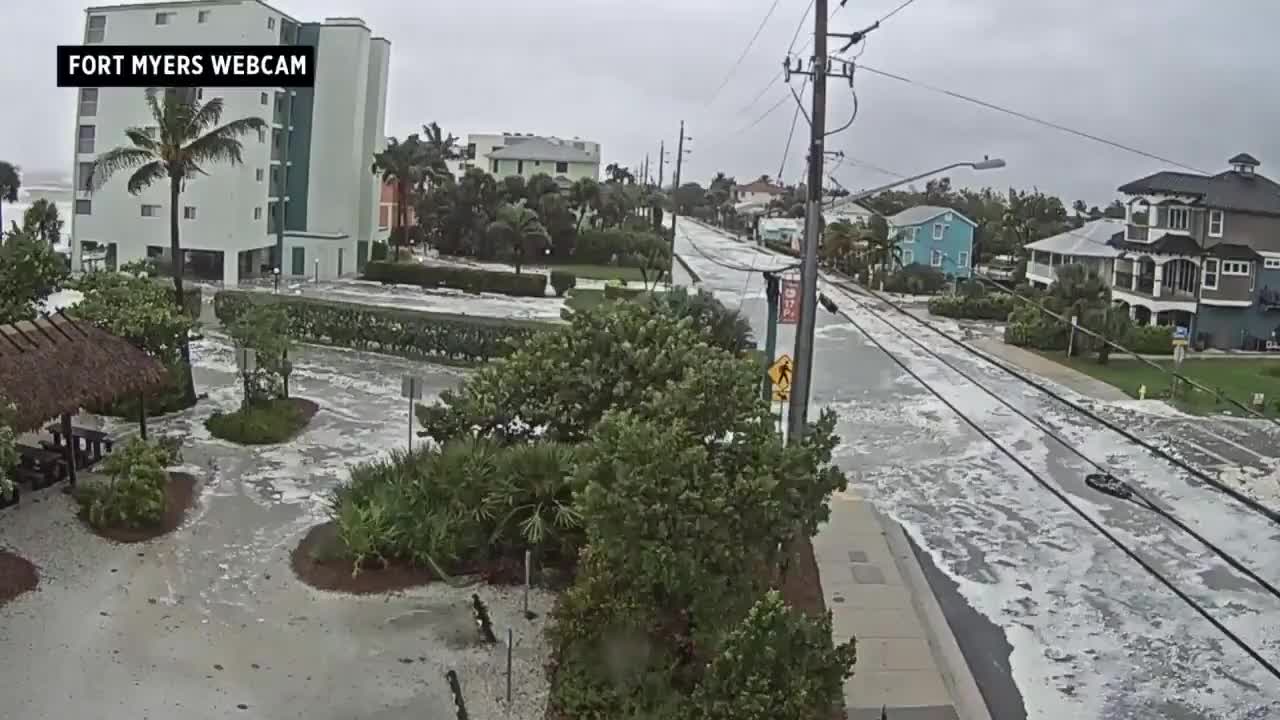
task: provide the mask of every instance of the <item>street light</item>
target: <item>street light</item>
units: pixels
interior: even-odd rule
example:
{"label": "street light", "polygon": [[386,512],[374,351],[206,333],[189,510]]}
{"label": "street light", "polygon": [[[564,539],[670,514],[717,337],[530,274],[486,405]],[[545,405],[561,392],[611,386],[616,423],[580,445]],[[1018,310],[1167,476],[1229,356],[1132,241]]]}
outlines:
{"label": "street light", "polygon": [[274,293],[278,294],[280,280],[281,274],[281,270],[278,266],[273,269],[274,281]]}
{"label": "street light", "polygon": [[[787,442],[800,442],[806,428],[813,361],[813,345],[817,306],[817,254],[816,241],[804,245],[801,266],[801,305],[795,337],[795,348],[790,401],[788,410]],[[958,162],[883,185],[850,196],[850,201],[856,202],[888,190],[958,167],[969,167],[977,171],[1006,167],[1005,160],[986,157],[979,161]]]}

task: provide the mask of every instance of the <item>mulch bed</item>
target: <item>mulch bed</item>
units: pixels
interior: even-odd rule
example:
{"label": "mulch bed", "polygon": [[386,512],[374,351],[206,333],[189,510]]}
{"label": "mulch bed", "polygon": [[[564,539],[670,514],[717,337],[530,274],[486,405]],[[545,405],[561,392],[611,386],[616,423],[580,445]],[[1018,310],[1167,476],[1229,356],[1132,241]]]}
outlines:
{"label": "mulch bed", "polygon": [[37,587],[39,580],[38,572],[32,563],[18,555],[0,548],[0,606]]}
{"label": "mulch bed", "polygon": [[[363,568],[355,575],[353,560],[341,556],[342,547],[334,523],[326,522],[311,528],[291,554],[291,567],[302,582],[317,589],[354,594],[372,594],[396,591],[441,580],[432,570],[393,558],[385,566],[377,568]],[[477,578],[491,585],[519,585],[523,583],[523,557],[502,557],[486,563],[478,563],[471,567],[447,569],[455,582],[467,578]],[[552,572],[535,575],[532,579],[536,586],[558,589],[568,585],[573,576],[572,563],[556,561],[551,568]]]}
{"label": "mulch bed", "polygon": [[[780,589],[784,599],[789,605],[804,612],[812,618],[824,618],[826,611],[825,602],[818,568],[810,539],[804,538],[790,549],[791,555],[788,571]],[[842,702],[838,707],[832,708],[830,714],[825,716],[828,720],[847,720],[847,712]]]}
{"label": "mulch bed", "polygon": [[90,530],[102,537],[118,542],[128,544],[144,542],[171,532],[179,527],[184,521],[188,511],[195,505],[197,479],[188,473],[170,472],[170,481],[166,488],[166,508],[160,524],[146,528],[128,528],[122,527],[96,528],[89,524],[83,511],[80,516]]}

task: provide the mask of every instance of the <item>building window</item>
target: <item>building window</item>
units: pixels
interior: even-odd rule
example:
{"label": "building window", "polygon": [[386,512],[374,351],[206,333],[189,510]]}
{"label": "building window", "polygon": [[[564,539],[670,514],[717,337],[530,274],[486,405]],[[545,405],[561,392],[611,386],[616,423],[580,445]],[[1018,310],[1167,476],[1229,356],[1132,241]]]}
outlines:
{"label": "building window", "polygon": [[207,10],[198,10],[197,22],[202,24],[207,22],[211,11]]}
{"label": "building window", "polygon": [[958,255],[957,266],[960,268],[967,268],[969,261],[969,252],[959,252]]}
{"label": "building window", "polygon": [[1218,284],[1219,261],[1216,259],[1205,259],[1203,268],[1202,287],[1205,289],[1217,290]]}
{"label": "building window", "polygon": [[262,220],[262,207],[256,207],[254,210],[254,220]]}
{"label": "building window", "polygon": [[88,182],[92,178],[94,163],[90,162],[78,162],[77,183],[77,190],[89,190]]}
{"label": "building window", "polygon": [[1223,275],[1246,276],[1250,275],[1250,267],[1251,263],[1243,261],[1223,261],[1221,267],[1221,271]]}
{"label": "building window", "polygon": [[265,91],[260,94],[260,105],[266,106],[269,102],[269,95]]}
{"label": "building window", "polygon": [[196,220],[196,208],[193,206],[185,206],[183,209],[183,218],[186,220]]}
{"label": "building window", "polygon": [[944,225],[940,223],[936,223],[933,225],[932,238],[935,240],[941,240],[944,235]]}
{"label": "building window", "polygon": [[269,17],[267,20],[267,29],[274,29],[276,21],[274,17]]}
{"label": "building window", "polygon": [[265,143],[265,137],[266,139],[265,130],[266,129],[261,128],[257,129],[258,137],[260,143]]}
{"label": "building window", "polygon": [[1280,258],[1264,258],[1264,268],[1270,270],[1275,270],[1280,269]]}
{"label": "building window", "polygon": [[950,222],[953,220],[953,214],[949,212],[945,214],[944,219],[945,221]]}
{"label": "building window", "polygon": [[83,154],[90,154],[95,152],[95,146],[96,126],[92,125],[80,125],[78,129],[78,143],[77,152]]}
{"label": "building window", "polygon": [[1211,237],[1222,237],[1224,228],[1224,212],[1220,210],[1209,210],[1209,220],[1208,235]]}
{"label": "building window", "polygon": [[90,215],[92,210],[91,199],[76,199],[74,207],[74,211],[76,215]]}
{"label": "building window", "polygon": [[1189,209],[1181,207],[1170,207],[1168,210],[1167,227],[1171,230],[1187,230],[1189,226]]}
{"label": "building window", "polygon": [[492,172],[496,174],[499,172],[499,161],[496,159],[491,160],[492,168]]}
{"label": "building window", "polygon": [[152,204],[143,204],[141,207],[141,217],[160,217],[160,206]]}
{"label": "building window", "polygon": [[258,182],[262,182],[264,179],[264,171],[261,167],[255,170],[255,180]]}
{"label": "building window", "polygon": [[1136,226],[1149,226],[1150,206],[1145,200],[1140,199],[1130,205],[1130,218],[1129,223]]}
{"label": "building window", "polygon": [[392,206],[388,205],[381,205],[379,212],[379,222],[378,226],[380,230],[386,230],[390,227],[390,222]]}
{"label": "building window", "polygon": [[176,14],[175,12],[157,12],[155,15],[155,25],[168,25]]}
{"label": "building window", "polygon": [[934,267],[941,267],[943,259],[943,253],[939,250],[934,249],[931,253],[931,265]]}
{"label": "building window", "polygon": [[914,257],[913,250],[907,249],[902,251],[902,265],[906,266],[914,263]]}
{"label": "building window", "polygon": [[88,17],[86,39],[86,43],[100,43],[104,41],[106,22],[107,16],[97,15]]}
{"label": "building window", "polygon": [[466,150],[466,159],[473,160],[475,159],[476,147],[476,143],[469,143]]}
{"label": "building window", "polygon": [[568,162],[556,162],[556,166],[555,170],[557,173],[563,174],[568,172]]}
{"label": "building window", "polygon": [[517,160],[517,167],[516,174],[521,175],[523,174],[524,160]]}
{"label": "building window", "polygon": [[96,115],[99,92],[97,88],[82,88],[80,92],[79,113],[82,117],[91,117]]}

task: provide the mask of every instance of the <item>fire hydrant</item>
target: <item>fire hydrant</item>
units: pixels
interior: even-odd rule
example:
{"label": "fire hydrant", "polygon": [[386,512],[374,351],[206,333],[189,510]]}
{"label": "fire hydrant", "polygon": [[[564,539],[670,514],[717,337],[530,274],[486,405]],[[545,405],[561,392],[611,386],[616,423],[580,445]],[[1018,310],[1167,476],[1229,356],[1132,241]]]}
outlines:
{"label": "fire hydrant", "polygon": [[1138,396],[1140,400],[1145,400],[1147,390],[1145,384],[1141,385],[1138,391]]}

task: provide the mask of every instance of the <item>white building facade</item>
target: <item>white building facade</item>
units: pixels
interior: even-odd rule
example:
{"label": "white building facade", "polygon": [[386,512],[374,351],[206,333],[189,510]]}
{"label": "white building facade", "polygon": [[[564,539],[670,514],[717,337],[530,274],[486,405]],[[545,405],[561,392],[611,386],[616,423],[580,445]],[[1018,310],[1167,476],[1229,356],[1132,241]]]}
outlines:
{"label": "white building facade", "polygon": [[466,145],[461,147],[463,157],[448,164],[458,177],[471,167],[483,170],[500,179],[514,174],[527,178],[540,173],[568,182],[587,177],[599,180],[601,151],[599,143],[578,138],[566,139],[553,136],[540,136],[529,133],[475,133],[467,135]]}
{"label": "white building facade", "polygon": [[[269,122],[271,129],[241,137],[243,163],[210,165],[204,174],[188,181],[179,200],[180,240],[188,276],[229,285],[279,269],[283,275],[331,278],[354,273],[376,232],[380,183],[370,170],[373,154],[385,144],[385,112],[390,46],[357,18],[330,18],[320,23],[300,22],[257,0],[193,0],[178,2],[93,7],[86,9],[85,44],[222,45],[310,45],[316,48],[317,79],[314,88],[201,88],[186,90],[201,102],[223,98],[222,123],[255,115]],[[124,131],[134,126],[155,133],[143,88],[81,88],[76,117],[75,196],[71,228],[73,269],[82,270],[84,253],[105,254],[108,267],[150,257],[168,259],[170,246],[169,180],[164,179],[135,196],[127,192],[128,171],[121,172],[95,193],[83,188],[87,172],[95,157],[115,147],[130,145]]]}

